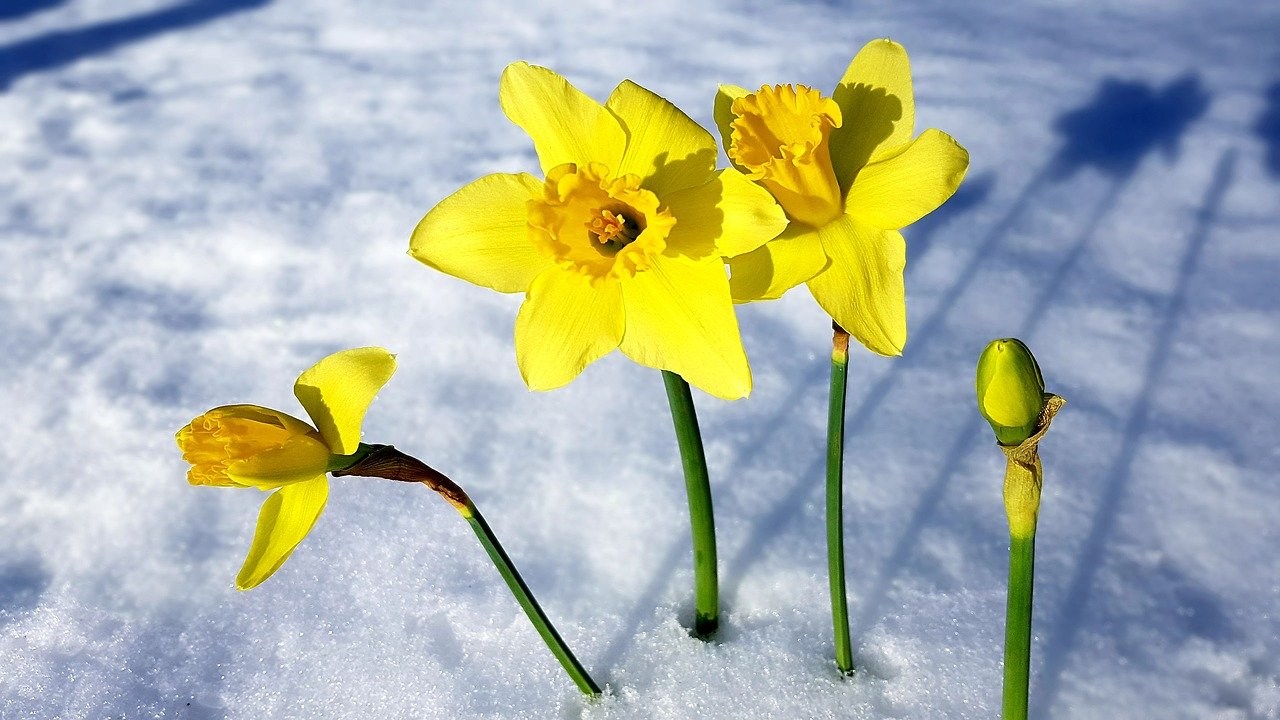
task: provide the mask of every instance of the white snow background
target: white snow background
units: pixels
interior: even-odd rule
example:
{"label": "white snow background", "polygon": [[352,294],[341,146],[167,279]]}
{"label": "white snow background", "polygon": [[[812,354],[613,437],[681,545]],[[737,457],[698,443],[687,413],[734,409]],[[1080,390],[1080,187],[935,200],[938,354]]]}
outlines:
{"label": "white snow background", "polygon": [[[1280,494],[1276,416],[1280,344],[1280,107],[1280,5],[1249,0],[984,3],[713,2],[425,3],[412,0],[3,0],[0,24],[0,718],[993,718],[999,711],[1007,539],[1000,489],[1003,460],[973,404],[972,364],[988,339],[1019,335],[1037,352],[1050,389],[1070,400],[1042,447],[1047,474],[1038,545],[1031,707],[1034,718],[1280,719]],[[843,681],[833,669],[821,485],[830,332],[827,320],[804,290],[738,312],[756,383],[752,398],[730,404],[696,393],[716,499],[724,629],[709,645],[689,637],[692,576],[683,482],[660,374],[612,354],[561,391],[530,394],[515,368],[512,327],[520,296],[503,296],[433,271],[405,256],[411,228],[434,203],[480,174],[536,170],[531,142],[498,109],[498,75],[517,58],[550,66],[600,100],[624,77],[655,90],[708,126],[716,83],[802,82],[830,91],[857,49],[881,35],[904,42],[912,58],[919,128],[940,127],[970,149],[973,167],[955,199],[907,231],[911,338],[900,360],[852,353],[845,509],[857,677]],[[233,589],[263,494],[188,486],[172,433],[209,406],[246,401],[301,414],[289,390],[298,373],[331,351],[380,344],[399,354],[399,370],[367,414],[365,440],[393,444],[448,473],[471,492],[564,636],[610,694],[586,704],[532,629],[463,520],[425,488],[351,477],[334,481],[327,513],[275,578],[247,594]]]}

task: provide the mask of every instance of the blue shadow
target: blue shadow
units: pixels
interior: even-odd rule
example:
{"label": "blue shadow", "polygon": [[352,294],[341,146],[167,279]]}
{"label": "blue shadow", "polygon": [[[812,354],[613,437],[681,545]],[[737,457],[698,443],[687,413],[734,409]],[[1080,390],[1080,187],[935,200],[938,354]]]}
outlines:
{"label": "blue shadow", "polygon": [[[1186,128],[1208,108],[1209,97],[1196,77],[1188,74],[1159,90],[1142,83],[1104,80],[1092,101],[1059,117],[1053,126],[1063,138],[1060,148],[1032,177],[1013,200],[1008,210],[978,242],[967,264],[935,303],[935,310],[913,329],[907,351],[846,415],[846,436],[850,438],[871,422],[912,368],[923,363],[921,351],[931,349],[945,332],[947,316],[993,258],[1000,257],[1000,247],[1039,197],[1053,194],[1057,186],[1084,167],[1095,167],[1110,179],[1101,200],[1090,209],[1077,235],[1048,276],[1039,281],[1037,296],[1015,335],[1031,337],[1061,292],[1065,282],[1087,250],[1103,221],[1110,214],[1144,158],[1161,149],[1168,160],[1176,157],[1180,139]],[[962,457],[978,444],[982,424],[976,413],[955,438],[944,464],[918,501],[904,530],[869,588],[864,591],[855,633],[876,621],[894,579],[905,567],[919,537],[940,507]],[[727,562],[726,595],[732,599],[744,574],[762,553],[797,520],[810,495],[821,491],[823,462],[819,456],[765,514],[755,519],[744,546]],[[738,451],[730,476],[748,472],[753,459],[767,451],[767,440],[801,404],[800,398],[820,384],[826,363],[815,363],[791,392],[789,400],[764,422],[765,429]],[[987,178],[980,175],[973,202],[990,192]],[[1090,151],[1089,144],[1096,141],[1105,148]]]}
{"label": "blue shadow", "polygon": [[934,237],[938,230],[949,225],[958,217],[982,205],[988,200],[995,185],[995,174],[988,171],[977,175],[967,177],[953,196],[939,208],[904,230],[904,235],[907,242],[907,267],[911,268],[926,252],[932,245]]}
{"label": "blue shadow", "polygon": [[[933,346],[945,330],[947,316],[1040,197],[1052,194],[1056,186],[1082,168],[1093,166],[1111,179],[1102,200],[1088,210],[1077,236],[1039,286],[1039,292],[1017,334],[1027,337],[1033,334],[1145,157],[1161,150],[1168,161],[1176,158],[1185,129],[1207,109],[1210,98],[1195,75],[1188,74],[1159,89],[1139,82],[1104,80],[1092,101],[1059,117],[1053,125],[1062,139],[1060,149],[1035,172],[993,226],[974,242],[969,261],[935,303],[936,309],[913,328],[907,356],[898,360],[846,417],[846,435],[851,437],[868,424],[906,377],[906,370],[921,363],[921,350]],[[868,588],[864,589],[853,633],[860,634],[877,620],[894,579],[906,566],[919,537],[939,509],[964,455],[981,444],[982,423],[976,413],[955,438],[943,465],[922,494],[905,527]],[[732,557],[722,557],[722,602],[727,609],[734,604],[742,579],[767,548],[800,520],[809,497],[821,491],[824,458],[816,452],[813,460],[760,516],[749,519],[745,540]],[[826,372],[825,352],[819,361],[800,363],[785,358],[773,361],[794,365],[786,375],[797,379],[775,411],[750,418],[757,430],[741,443],[725,477],[749,473],[756,459],[769,453],[771,439],[806,404],[801,401],[823,384]],[[988,201],[994,187],[995,177],[989,172],[969,179],[955,196],[937,212],[908,229],[909,275],[914,262],[931,246],[933,235],[955,218]],[[643,592],[627,627],[613,639],[603,656],[606,665],[619,659],[628,640],[658,598],[672,569],[688,551],[687,540],[673,544],[660,564],[663,569]],[[774,346],[791,347],[793,342],[774,342]]]}
{"label": "blue shadow", "polygon": [[5,0],[0,5],[0,21],[12,21],[20,19],[28,15],[50,9],[65,3],[66,0]]}
{"label": "blue shadow", "polygon": [[[107,53],[126,45],[144,40],[167,32],[189,28],[232,14],[257,9],[269,4],[272,0],[190,0],[184,3],[162,10],[76,29],[56,32],[0,48],[0,91],[7,90],[13,81],[26,74],[54,69],[91,56]],[[49,5],[38,0],[18,0],[22,5],[33,7]]]}
{"label": "blue shadow", "polygon": [[1255,132],[1265,145],[1264,167],[1272,177],[1280,178],[1280,80],[1268,87],[1266,98],[1266,104],[1263,111],[1254,127]]}
{"label": "blue shadow", "polygon": [[1169,161],[1177,157],[1180,140],[1188,125],[1204,113],[1209,103],[1209,97],[1196,73],[1188,73],[1159,89],[1146,83],[1112,78],[1105,79],[1092,100],[1084,106],[1059,117],[1053,127],[1065,142],[1053,163],[1055,179],[1069,177],[1083,167],[1091,166],[1113,176],[1126,177],[1132,175],[1141,160],[1153,150],[1161,149]]}
{"label": "blue shadow", "polygon": [[35,608],[39,603],[51,580],[49,572],[38,559],[28,558],[0,565],[0,628],[18,616]]}
{"label": "blue shadow", "polygon": [[[936,513],[951,482],[964,465],[965,458],[976,449],[988,450],[991,442],[989,428],[978,412],[972,412],[942,462],[938,473],[921,494],[906,528],[885,560],[881,563],[878,573],[861,603],[855,627],[868,627],[878,620],[894,579],[906,566],[921,534],[926,530],[929,522]],[[1096,205],[1070,249],[1063,255],[1046,281],[1040,282],[1037,294],[1021,324],[1010,336],[1025,338],[1032,337],[1063,290],[1068,279],[1092,243],[1102,222],[1110,213],[1117,203],[1123,183],[1117,180],[1112,191],[1105,194],[1102,201]],[[868,422],[871,418],[860,409],[853,418],[856,426]]]}
{"label": "blue shadow", "polygon": [[[1164,309],[1145,368],[1143,384],[1122,431],[1122,443],[1119,453],[1101,486],[1104,491],[1076,564],[1075,571],[1057,616],[1045,626],[1048,634],[1039,684],[1034,684],[1030,717],[1049,717],[1075,638],[1081,627],[1097,573],[1106,559],[1108,546],[1129,487],[1134,478],[1134,461],[1151,420],[1152,409],[1171,355],[1180,317],[1184,310],[1190,285],[1234,175],[1235,151],[1228,151],[1219,159],[1180,265],[1175,286]],[[1210,606],[1207,599],[1200,604]]]}

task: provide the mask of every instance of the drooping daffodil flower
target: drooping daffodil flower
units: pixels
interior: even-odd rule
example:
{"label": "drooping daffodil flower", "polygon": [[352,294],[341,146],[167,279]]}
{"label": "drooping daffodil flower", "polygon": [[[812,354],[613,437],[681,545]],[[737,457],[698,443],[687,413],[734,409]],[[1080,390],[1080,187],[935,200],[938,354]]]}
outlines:
{"label": "drooping daffodil flower", "polygon": [[809,86],[765,85],[754,93],[738,86],[722,85],[715,101],[715,119],[732,164],[774,194],[792,222],[784,233],[755,251],[730,259],[732,294],[737,303],[776,298],[804,281],[820,306],[841,326],[870,350],[885,355],[900,355],[907,339],[904,280],[905,242],[899,230],[937,208],[956,191],[968,167],[968,152],[945,133],[931,128],[915,138],[912,86],[908,57],[904,47],[885,38],[871,41],[855,56],[830,99]]}
{"label": "drooping daffodil flower", "polygon": [[545,390],[566,385],[591,363],[615,349],[642,365],[670,371],[717,397],[732,399],[747,396],[752,386],[722,259],[756,250],[786,227],[786,217],[770,195],[734,168],[717,172],[715,139],[668,101],[630,81],[621,82],[602,106],[549,69],[518,62],[506,67],[500,82],[500,103],[507,117],[531,136],[543,174],[491,174],[468,184],[430,210],[413,232],[409,254],[427,265],[473,283],[507,293],[526,293],[515,323],[515,346],[519,370],[530,389]]}
{"label": "drooping daffodil flower", "polygon": [[192,420],[175,435],[185,461],[191,463],[187,478],[192,485],[246,488],[274,491],[262,506],[251,548],[235,582],[238,589],[247,591],[269,578],[307,535],[325,507],[328,495],[327,473],[349,467],[358,459],[362,422],[369,404],[395,371],[395,357],[382,348],[367,347],[341,351],[323,359],[299,376],[293,392],[311,419],[312,425],[278,410],[254,405],[232,405],[215,408]]}

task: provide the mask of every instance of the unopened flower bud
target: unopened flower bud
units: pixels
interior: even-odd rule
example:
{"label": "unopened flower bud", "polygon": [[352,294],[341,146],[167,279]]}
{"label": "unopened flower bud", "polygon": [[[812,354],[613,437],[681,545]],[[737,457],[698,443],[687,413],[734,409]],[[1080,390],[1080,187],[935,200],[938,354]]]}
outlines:
{"label": "unopened flower bud", "polygon": [[978,361],[976,375],[976,392],[979,411],[992,427],[999,443],[1003,445],[1018,445],[1035,433],[1045,401],[1044,384],[1039,366],[1027,346],[1019,340],[1012,338],[994,340],[986,347]]}

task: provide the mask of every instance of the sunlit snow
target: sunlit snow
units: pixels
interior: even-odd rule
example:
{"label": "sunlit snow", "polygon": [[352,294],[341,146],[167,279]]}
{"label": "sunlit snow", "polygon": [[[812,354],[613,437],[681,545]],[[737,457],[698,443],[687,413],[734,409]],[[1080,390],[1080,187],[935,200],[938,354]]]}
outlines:
{"label": "sunlit snow", "polygon": [[[990,338],[1018,335],[1036,351],[1050,389],[1069,401],[1041,449],[1047,476],[1038,542],[1031,704],[1033,718],[1280,719],[1280,440],[1280,43],[1280,6],[1248,0],[1070,3],[497,2],[427,3],[410,0],[3,0],[0,4],[0,631],[0,718],[34,718],[994,718],[999,710],[1007,538],[999,487],[1003,461],[973,403],[973,361]],[[536,170],[533,147],[497,106],[498,75],[518,58],[552,67],[598,99],[627,77],[667,97],[708,126],[716,84],[806,83],[829,91],[864,42],[885,35],[904,43],[913,61],[918,129],[940,127],[970,149],[970,176],[949,204],[907,230],[910,340],[900,360],[852,353],[845,488],[849,584],[857,676],[841,680],[832,661],[821,492],[830,323],[803,290],[738,312],[756,383],[750,399],[730,404],[696,393],[715,494],[725,620],[715,643],[692,639],[690,543],[678,457],[660,375],[613,354],[558,392],[529,393],[515,366],[511,328],[520,302],[430,270],[406,256],[410,231],[430,206],[480,174]],[[389,347],[401,366],[365,419],[366,441],[392,443],[449,474],[472,494],[568,642],[609,694],[587,704],[537,637],[464,522],[424,488],[350,477],[334,481],[326,514],[283,569],[257,590],[237,594],[233,584],[262,499],[255,491],[188,487],[172,433],[209,406],[248,401],[300,414],[290,388],[298,373],[331,351],[365,344]]]}

